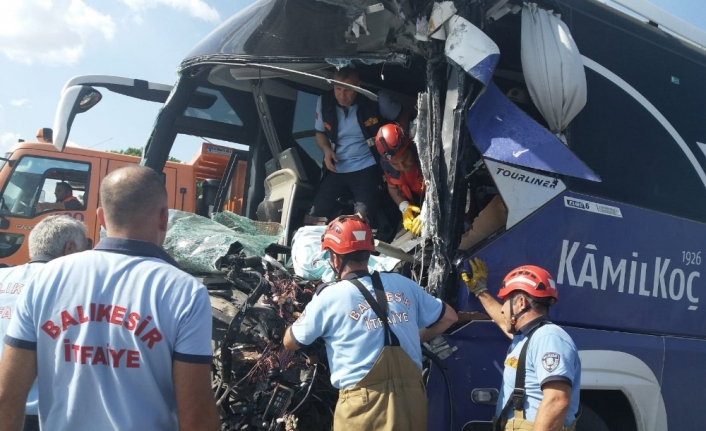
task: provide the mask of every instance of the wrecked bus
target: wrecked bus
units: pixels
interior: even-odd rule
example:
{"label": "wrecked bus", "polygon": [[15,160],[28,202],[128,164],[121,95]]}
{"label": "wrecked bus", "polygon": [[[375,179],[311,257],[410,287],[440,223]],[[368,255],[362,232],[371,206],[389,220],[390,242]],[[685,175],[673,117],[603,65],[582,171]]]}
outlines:
{"label": "wrecked bus", "polygon": [[[193,48],[178,68],[178,79],[156,119],[141,163],[161,172],[177,135],[199,136],[248,145],[248,167],[242,216],[283,224],[283,245],[289,245],[310,205],[320,175],[321,155],[314,138],[313,115],[317,97],[333,87],[333,70],[353,64],[363,79],[357,96],[375,99],[377,90],[384,89],[403,106],[416,111],[416,141],[427,186],[423,211],[426,223],[420,240],[395,241],[396,224],[390,218],[391,248],[410,253],[410,275],[460,311],[478,311],[478,305],[459,281],[458,268],[468,257],[477,256],[488,262],[491,293],[510,269],[527,262],[547,268],[556,277],[561,298],[550,317],[569,331],[579,349],[583,366],[579,430],[676,430],[704,423],[706,413],[694,406],[706,377],[702,362],[706,349],[701,246],[706,242],[706,173],[704,105],[706,61],[706,34],[642,0],[618,0],[621,9],[593,0],[544,0],[529,4],[514,0],[445,1],[399,0],[259,0],[225,22]],[[243,364],[259,364],[264,351],[244,353],[234,337],[228,336],[217,352],[217,394],[225,426],[231,429],[284,429],[294,413],[312,429],[325,429],[334,393],[316,376],[324,371],[287,356],[267,361],[299,364],[295,375],[270,367],[267,372]],[[428,374],[429,430],[487,430],[497,402],[507,341],[491,321],[470,320],[446,335]],[[212,287],[222,304],[218,315],[230,331],[244,331],[268,350],[281,339],[277,313],[255,303],[267,290],[261,276],[247,269],[247,261],[231,259],[229,277],[240,277],[239,288]],[[466,251],[457,249],[463,233],[480,210],[498,194],[507,210],[506,225]],[[62,149],[78,102],[92,90],[80,83],[66,88],[57,117],[55,146]],[[135,81],[122,92],[134,96],[148,91],[149,83]],[[282,276],[282,266],[268,258],[268,265]],[[281,383],[276,389],[264,384],[269,378]],[[258,385],[241,386],[258,375]]]}

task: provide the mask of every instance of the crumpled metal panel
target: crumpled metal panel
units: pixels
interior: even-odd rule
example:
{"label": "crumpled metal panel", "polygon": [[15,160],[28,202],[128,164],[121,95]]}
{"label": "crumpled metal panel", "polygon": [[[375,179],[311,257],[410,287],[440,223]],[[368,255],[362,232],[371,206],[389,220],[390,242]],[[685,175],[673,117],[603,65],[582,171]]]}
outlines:
{"label": "crumpled metal panel", "polygon": [[472,77],[487,86],[491,81],[493,74],[500,58],[498,45],[481,30],[460,16],[454,16],[449,19],[448,25],[450,30],[444,49],[447,59],[465,71]]}
{"label": "crumpled metal panel", "polygon": [[442,203],[439,196],[445,193],[446,185],[441,179],[440,166],[444,164],[443,159],[441,136],[440,95],[437,65],[430,62],[427,66],[427,92],[420,94],[418,101],[417,132],[415,137],[420,159],[420,166],[425,180],[426,188],[422,216],[425,222],[423,227],[422,238],[431,240],[432,246],[432,253],[428,276],[428,282],[425,289],[431,293],[438,294],[448,275],[448,269],[449,263],[443,246],[442,227]]}
{"label": "crumpled metal panel", "polygon": [[600,182],[600,178],[552,133],[537,123],[515,105],[490,81],[484,92],[476,101],[468,113],[468,127],[475,143],[484,156],[493,160],[559,174]]}
{"label": "crumpled metal panel", "polygon": [[174,210],[169,210],[169,217],[168,228],[163,248],[168,254],[177,261],[183,270],[190,273],[218,273],[221,259],[227,255],[233,244],[240,244],[246,255],[255,256],[263,256],[267,247],[280,239],[283,233],[282,226],[276,223],[269,223],[257,222],[229,212],[216,213],[213,220],[191,213]]}

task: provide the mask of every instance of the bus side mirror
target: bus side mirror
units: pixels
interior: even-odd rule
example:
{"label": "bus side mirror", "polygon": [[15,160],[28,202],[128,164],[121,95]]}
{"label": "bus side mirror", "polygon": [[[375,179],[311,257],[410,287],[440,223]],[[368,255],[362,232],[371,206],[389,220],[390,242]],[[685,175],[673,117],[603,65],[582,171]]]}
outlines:
{"label": "bus side mirror", "polygon": [[76,114],[83,113],[87,111],[97,104],[102,98],[102,94],[92,87],[88,86],[76,85],[68,88],[63,92],[55,116],[53,128],[53,144],[59,151],[63,151],[67,142],[71,127]]}

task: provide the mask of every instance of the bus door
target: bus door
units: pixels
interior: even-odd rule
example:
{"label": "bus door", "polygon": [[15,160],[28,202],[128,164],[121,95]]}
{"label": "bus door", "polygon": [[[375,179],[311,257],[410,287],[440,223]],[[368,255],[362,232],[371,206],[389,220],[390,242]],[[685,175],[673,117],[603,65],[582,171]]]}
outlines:
{"label": "bus door", "polygon": [[[49,215],[64,214],[83,222],[88,226],[91,243],[95,243],[95,238],[91,238],[90,233],[97,222],[95,212],[87,209],[97,207],[100,162],[97,158],[74,155],[64,155],[34,150],[19,150],[14,153],[4,167],[0,176],[2,191],[0,195],[0,214],[6,221],[0,228],[0,263],[15,265],[26,263],[29,259],[28,238],[29,233],[39,221]],[[39,204],[56,203],[55,190],[60,183],[71,188],[73,196],[77,198],[82,206],[74,209],[44,209]]]}

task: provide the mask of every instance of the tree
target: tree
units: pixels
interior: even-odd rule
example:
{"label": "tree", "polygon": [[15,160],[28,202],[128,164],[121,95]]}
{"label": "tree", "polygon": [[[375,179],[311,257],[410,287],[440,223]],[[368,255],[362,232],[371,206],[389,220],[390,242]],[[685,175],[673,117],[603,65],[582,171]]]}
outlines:
{"label": "tree", "polygon": [[[123,150],[110,150],[110,152],[114,153],[127,155],[132,156],[142,157],[142,148],[140,148],[128,147],[127,149]],[[180,160],[170,156],[168,159],[168,161],[180,163],[182,161]]]}

